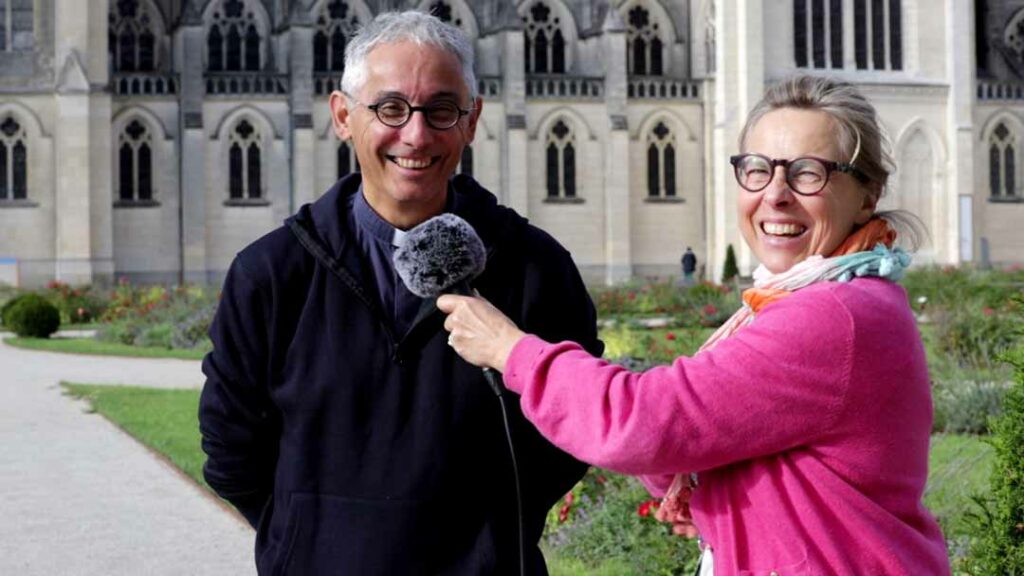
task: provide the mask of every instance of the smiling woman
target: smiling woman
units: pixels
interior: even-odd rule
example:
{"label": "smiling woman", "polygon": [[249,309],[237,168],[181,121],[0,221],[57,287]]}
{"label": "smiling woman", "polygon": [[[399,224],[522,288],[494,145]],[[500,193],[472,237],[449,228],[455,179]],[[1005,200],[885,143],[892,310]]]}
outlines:
{"label": "smiling woman", "polygon": [[653,494],[665,496],[656,516],[673,523],[675,533],[703,538],[700,574],[949,574],[950,568],[942,532],[921,502],[927,476],[927,457],[932,415],[929,379],[922,343],[904,291],[896,283],[911,257],[894,245],[898,232],[874,211],[892,167],[874,108],[851,85],[824,78],[796,77],[773,86],[751,114],[740,140],[742,154],[732,158],[739,187],[737,215],[744,238],[762,264],[754,273],[755,287],[743,293],[744,306],[706,341],[696,354],[638,374],[590,355],[571,342],[551,343],[523,332],[484,300],[449,295],[439,298],[454,349],[471,363],[503,371],[506,387],[520,395],[524,414],[555,444],[586,463],[639,476]]}

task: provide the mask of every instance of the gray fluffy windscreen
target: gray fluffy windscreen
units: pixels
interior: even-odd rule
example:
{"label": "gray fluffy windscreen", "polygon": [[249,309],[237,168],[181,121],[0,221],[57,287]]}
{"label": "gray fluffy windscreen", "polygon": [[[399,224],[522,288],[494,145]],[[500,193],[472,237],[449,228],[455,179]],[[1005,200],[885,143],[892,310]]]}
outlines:
{"label": "gray fluffy windscreen", "polygon": [[445,213],[427,220],[408,231],[402,244],[394,253],[394,267],[410,292],[422,298],[436,297],[463,282],[473,279],[483,271],[486,263],[486,252],[482,242],[470,224],[454,214]]}

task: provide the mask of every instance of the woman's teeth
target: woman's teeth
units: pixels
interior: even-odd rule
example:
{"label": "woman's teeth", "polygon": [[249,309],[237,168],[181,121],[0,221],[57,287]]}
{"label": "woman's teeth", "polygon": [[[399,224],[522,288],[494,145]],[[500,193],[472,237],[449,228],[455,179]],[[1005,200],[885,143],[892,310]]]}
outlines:
{"label": "woman's teeth", "polygon": [[764,222],[762,225],[762,230],[767,234],[781,236],[795,236],[802,233],[807,229],[804,226],[796,224],[785,224]]}
{"label": "woman's teeth", "polygon": [[400,167],[410,169],[420,169],[425,168],[431,165],[431,159],[415,159],[399,157],[395,157],[394,160]]}

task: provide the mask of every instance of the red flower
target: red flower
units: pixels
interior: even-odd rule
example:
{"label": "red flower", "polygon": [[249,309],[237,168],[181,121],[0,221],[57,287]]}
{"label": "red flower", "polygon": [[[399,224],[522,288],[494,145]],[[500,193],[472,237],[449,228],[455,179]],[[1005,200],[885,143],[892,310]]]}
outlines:
{"label": "red flower", "polygon": [[637,514],[642,517],[648,517],[651,513],[652,509],[657,509],[660,504],[657,500],[649,500],[640,504],[637,509]]}
{"label": "red flower", "polygon": [[983,315],[987,316],[992,316],[994,313],[993,309],[989,307],[985,307],[982,309]]}
{"label": "red flower", "polygon": [[703,307],[703,313],[709,316],[714,315],[718,313],[718,309],[712,304],[708,304]]}
{"label": "red flower", "polygon": [[668,332],[665,337],[668,340],[675,340],[676,338],[675,334],[671,332]]}
{"label": "red flower", "polygon": [[574,495],[571,491],[564,496],[565,505],[569,505],[571,506],[574,500]]}
{"label": "red flower", "polygon": [[607,482],[607,478],[602,475],[598,475],[595,477],[595,481],[599,484],[603,485]]}
{"label": "red flower", "polygon": [[564,523],[567,521],[570,510],[570,506],[567,504],[561,507],[559,511],[558,518],[560,523]]}

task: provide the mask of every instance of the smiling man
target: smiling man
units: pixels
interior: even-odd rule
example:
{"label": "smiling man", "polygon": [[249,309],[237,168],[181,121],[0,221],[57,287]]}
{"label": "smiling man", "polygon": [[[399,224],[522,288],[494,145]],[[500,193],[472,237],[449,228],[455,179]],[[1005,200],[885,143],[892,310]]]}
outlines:
{"label": "smiling man", "polygon": [[256,565],[260,574],[547,574],[538,545],[547,510],[579,480],[586,467],[546,442],[524,418],[515,399],[507,405],[522,489],[522,518],[518,516],[515,479],[499,404],[478,369],[462,361],[449,347],[435,303],[411,294],[393,269],[392,256],[408,229],[443,212],[455,213],[473,226],[487,249],[487,266],[473,286],[519,323],[551,340],[575,340],[599,356],[594,308],[567,251],[466,176],[452,177],[464,147],[472,141],[483,103],[476,95],[472,45],[459,30],[421,12],[383,13],[360,30],[347,47],[342,89],[331,94],[330,104],[336,135],[353,143],[362,171],[338,182],[317,201],[303,207],[282,226],[240,252],[231,266],[211,334],[215,346],[202,365],[207,378],[200,403],[200,426],[208,459],[204,471],[208,484],[240,510],[256,529]]}

